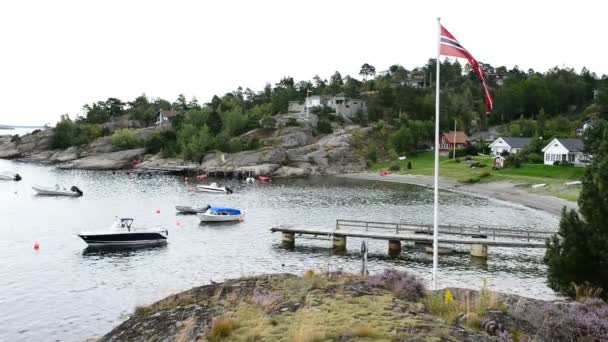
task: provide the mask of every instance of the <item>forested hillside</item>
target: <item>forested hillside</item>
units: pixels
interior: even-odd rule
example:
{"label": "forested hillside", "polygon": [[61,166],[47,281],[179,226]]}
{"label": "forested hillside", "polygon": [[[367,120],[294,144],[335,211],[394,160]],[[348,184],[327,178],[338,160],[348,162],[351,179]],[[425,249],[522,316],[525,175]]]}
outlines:
{"label": "forested hillside", "polygon": [[[426,65],[409,70],[399,65],[394,65],[381,73],[368,63],[363,65],[358,77],[343,76],[337,71],[327,79],[317,76],[310,81],[297,81],[288,76],[257,91],[240,87],[221,96],[215,96],[208,102],[200,104],[196,98],[188,100],[181,94],[174,102],[142,95],[129,102],[113,98],[85,105],[82,114],[71,118],[65,114],[56,126],[53,144],[56,149],[88,143],[99,137],[113,133],[104,123],[126,115],[143,126],[153,125],[156,113],[162,109],[172,109],[181,113],[172,122],[172,129],[156,133],[140,142],[127,132],[115,132],[118,147],[144,146],[151,152],[161,151],[164,156],[198,160],[207,150],[216,149],[232,152],[255,148],[255,142],[244,141],[238,137],[247,131],[264,126],[274,114],[287,113],[288,101],[303,101],[307,95],[330,95],[343,94],[350,97],[365,99],[368,103],[368,114],[359,113],[354,119],[356,124],[374,127],[376,141],[386,155],[404,154],[415,150],[416,145],[431,139],[434,125],[434,100],[435,60],[430,60]],[[441,130],[450,130],[454,124],[470,133],[483,130],[490,126],[502,125],[501,132],[510,136],[574,136],[576,126],[586,119],[607,114],[608,79],[585,69],[578,72],[570,68],[554,68],[544,73],[531,70],[510,69],[484,64],[495,102],[495,112],[486,115],[481,92],[482,86],[477,76],[468,65],[462,66],[458,61],[444,60],[441,65]],[[329,111],[318,109],[319,125],[314,133],[321,136],[341,121]]]}

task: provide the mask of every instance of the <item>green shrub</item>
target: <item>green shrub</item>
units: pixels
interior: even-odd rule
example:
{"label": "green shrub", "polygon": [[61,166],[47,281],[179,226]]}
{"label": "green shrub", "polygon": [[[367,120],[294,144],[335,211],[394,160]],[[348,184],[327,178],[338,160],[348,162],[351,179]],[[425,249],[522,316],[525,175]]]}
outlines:
{"label": "green shrub", "polygon": [[378,159],[378,152],[375,143],[371,142],[368,146],[367,157],[372,163],[377,163]]}
{"label": "green shrub", "polygon": [[140,143],[135,132],[131,130],[127,129],[121,129],[113,134],[111,138],[112,145],[115,149],[122,150],[130,149],[138,147]]}
{"label": "green shrub", "polygon": [[407,165],[407,169],[410,170],[412,169],[412,166],[411,161],[408,161]]}
{"label": "green shrub", "polygon": [[470,177],[472,178],[462,179],[460,181],[461,183],[470,184],[472,184],[477,183],[481,181],[481,178],[479,177]]}
{"label": "green shrub", "polygon": [[329,121],[325,119],[320,119],[317,125],[317,129],[319,132],[320,133],[325,134],[329,134],[333,133],[333,130]]}
{"label": "green shrub", "polygon": [[71,146],[78,146],[90,143],[103,135],[103,130],[98,125],[94,124],[85,123],[81,121],[74,122],[65,115],[55,127],[51,143],[54,148],[67,148]]}
{"label": "green shrub", "polygon": [[399,164],[393,164],[389,166],[389,170],[392,171],[400,171],[401,167]]}
{"label": "green shrub", "polygon": [[289,118],[286,123],[286,126],[299,127],[301,126],[295,118]]}

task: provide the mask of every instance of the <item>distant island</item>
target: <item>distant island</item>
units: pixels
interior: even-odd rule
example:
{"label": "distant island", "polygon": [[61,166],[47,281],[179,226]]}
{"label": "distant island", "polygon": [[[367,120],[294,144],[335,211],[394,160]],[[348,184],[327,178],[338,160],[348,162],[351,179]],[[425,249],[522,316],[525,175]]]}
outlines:
{"label": "distant island", "polygon": [[11,130],[15,129],[14,127],[10,126],[0,125],[0,129],[5,130]]}

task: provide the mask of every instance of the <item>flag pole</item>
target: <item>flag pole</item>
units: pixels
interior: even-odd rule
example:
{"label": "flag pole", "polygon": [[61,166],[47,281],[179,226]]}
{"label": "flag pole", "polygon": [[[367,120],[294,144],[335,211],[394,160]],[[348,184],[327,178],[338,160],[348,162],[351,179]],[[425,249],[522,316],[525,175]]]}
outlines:
{"label": "flag pole", "polygon": [[440,18],[437,18],[438,26],[438,37],[436,68],[436,96],[435,103],[436,107],[435,114],[435,145],[434,168],[434,196],[433,219],[433,262],[432,281],[433,289],[437,290],[437,279],[438,257],[438,214],[439,206],[438,202],[439,190],[438,186],[439,164],[439,112],[440,114],[439,106],[440,96],[439,92],[440,88],[439,84],[440,76],[440,59],[441,27]]}

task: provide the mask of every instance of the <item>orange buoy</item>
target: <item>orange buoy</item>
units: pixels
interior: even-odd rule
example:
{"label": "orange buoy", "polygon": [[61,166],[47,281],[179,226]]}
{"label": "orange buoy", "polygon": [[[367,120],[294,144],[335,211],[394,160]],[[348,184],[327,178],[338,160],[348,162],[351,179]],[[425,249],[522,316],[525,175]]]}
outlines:
{"label": "orange buoy", "polygon": [[40,248],[39,243],[37,242],[35,242],[34,246],[34,250],[38,251]]}

